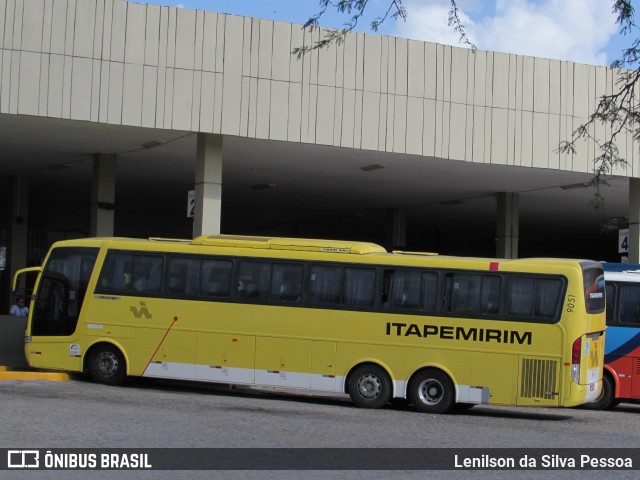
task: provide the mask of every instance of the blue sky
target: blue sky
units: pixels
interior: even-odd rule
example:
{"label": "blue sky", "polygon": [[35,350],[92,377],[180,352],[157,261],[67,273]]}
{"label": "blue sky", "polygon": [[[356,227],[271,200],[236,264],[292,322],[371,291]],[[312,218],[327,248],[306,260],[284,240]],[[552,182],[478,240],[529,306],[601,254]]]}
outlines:
{"label": "blue sky", "polygon": [[[620,37],[611,9],[612,0],[457,0],[462,19],[472,40],[483,50],[491,50],[602,65],[606,65],[616,58],[624,47],[630,44],[633,36]],[[318,0],[134,0],[137,2],[207,10],[298,23],[302,23],[319,10]],[[407,22],[388,20],[378,33],[447,44],[458,45],[458,36],[447,24],[447,13],[449,9],[449,0],[403,0],[408,12]],[[369,16],[359,25],[358,30],[368,32],[370,22],[375,18],[383,15],[391,0],[372,0],[367,9]],[[338,14],[333,8],[327,12],[320,23],[325,27],[341,27],[350,17]],[[634,6],[640,6],[640,0],[633,0]]]}

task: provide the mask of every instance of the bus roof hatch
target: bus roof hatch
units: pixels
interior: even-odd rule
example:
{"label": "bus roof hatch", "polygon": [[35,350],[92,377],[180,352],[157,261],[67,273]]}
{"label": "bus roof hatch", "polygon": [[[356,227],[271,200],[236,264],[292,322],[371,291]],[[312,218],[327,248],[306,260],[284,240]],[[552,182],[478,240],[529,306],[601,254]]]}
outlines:
{"label": "bus roof hatch", "polygon": [[310,239],[268,237],[224,235],[207,235],[195,238],[191,243],[195,245],[244,248],[320,252],[358,254],[387,253],[384,248],[376,244],[365,242],[339,241]]}

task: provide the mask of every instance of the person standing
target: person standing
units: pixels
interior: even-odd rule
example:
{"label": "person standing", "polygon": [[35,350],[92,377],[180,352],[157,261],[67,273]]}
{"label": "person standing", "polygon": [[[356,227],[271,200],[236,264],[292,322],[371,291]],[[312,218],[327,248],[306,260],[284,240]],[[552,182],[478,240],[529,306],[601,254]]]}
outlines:
{"label": "person standing", "polygon": [[9,314],[24,317],[28,316],[28,308],[25,304],[25,299],[22,295],[16,298],[16,304],[12,305]]}

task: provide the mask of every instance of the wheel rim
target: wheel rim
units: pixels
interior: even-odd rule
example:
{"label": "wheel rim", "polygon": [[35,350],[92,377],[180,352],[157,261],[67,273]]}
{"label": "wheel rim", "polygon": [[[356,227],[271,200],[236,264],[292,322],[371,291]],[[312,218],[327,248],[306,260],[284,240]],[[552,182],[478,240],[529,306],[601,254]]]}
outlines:
{"label": "wheel rim", "polygon": [[435,405],[439,404],[442,400],[444,396],[445,389],[441,382],[435,379],[431,378],[425,380],[420,383],[418,390],[418,394],[420,399],[424,404],[431,405]]}
{"label": "wheel rim", "polygon": [[102,352],[97,356],[96,361],[96,367],[99,374],[103,376],[108,377],[115,375],[118,371],[119,367],[119,362],[117,356],[112,352]]}
{"label": "wheel rim", "polygon": [[359,395],[363,398],[367,400],[374,400],[381,394],[382,390],[382,383],[379,377],[375,375],[371,374],[366,374],[359,378],[357,384],[357,388]]}

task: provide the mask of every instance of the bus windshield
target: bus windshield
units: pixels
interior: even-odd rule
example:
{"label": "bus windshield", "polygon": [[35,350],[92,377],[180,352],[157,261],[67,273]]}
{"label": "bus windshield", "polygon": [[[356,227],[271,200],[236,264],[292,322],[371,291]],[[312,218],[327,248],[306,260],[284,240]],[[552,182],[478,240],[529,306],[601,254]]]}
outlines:
{"label": "bus windshield", "polygon": [[31,323],[31,335],[61,336],[69,335],[75,331],[81,308],[98,252],[98,248],[59,248],[52,250],[41,276],[35,299]]}
{"label": "bus windshield", "polygon": [[605,281],[604,272],[600,264],[593,262],[583,262],[581,265],[583,269],[584,288],[587,313],[601,313],[605,311]]}

